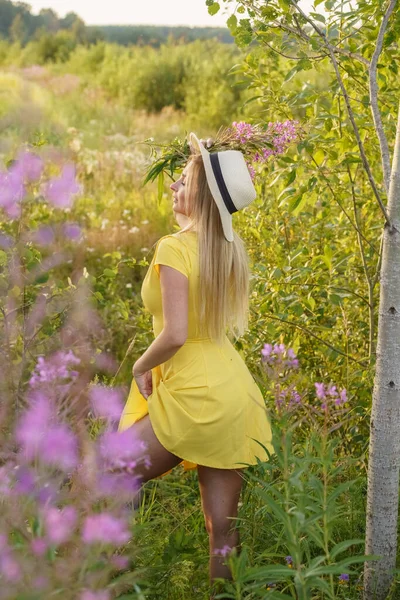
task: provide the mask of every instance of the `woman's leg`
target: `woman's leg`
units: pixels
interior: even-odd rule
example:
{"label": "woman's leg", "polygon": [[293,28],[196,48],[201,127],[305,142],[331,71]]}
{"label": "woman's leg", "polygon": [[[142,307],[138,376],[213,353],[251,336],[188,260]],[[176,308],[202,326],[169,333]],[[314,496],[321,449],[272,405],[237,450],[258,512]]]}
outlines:
{"label": "woman's leg", "polygon": [[221,549],[227,546],[231,548],[236,547],[239,552],[240,541],[235,519],[238,509],[238,503],[242,486],[243,476],[241,469],[233,470],[211,468],[198,465],[198,471],[199,483],[206,528],[209,536],[210,556],[210,584],[217,577],[231,579],[231,574],[229,569],[224,563],[225,558],[219,554],[215,554],[215,549]]}
{"label": "woman's leg", "polygon": [[164,448],[158,440],[155,434],[148,414],[132,426],[136,433],[138,438],[145,443],[147,447],[144,452],[148,457],[151,463],[149,469],[141,462],[135,470],[135,475],[141,476],[141,482],[144,483],[163,474],[180,463],[182,459],[174,455]]}

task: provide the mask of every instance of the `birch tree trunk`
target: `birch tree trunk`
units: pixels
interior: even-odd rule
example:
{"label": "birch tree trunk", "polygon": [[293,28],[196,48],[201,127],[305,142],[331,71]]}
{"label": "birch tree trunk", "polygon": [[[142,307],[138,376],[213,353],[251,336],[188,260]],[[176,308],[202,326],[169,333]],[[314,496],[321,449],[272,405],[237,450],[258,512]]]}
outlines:
{"label": "birch tree trunk", "polygon": [[376,372],[374,384],[370,430],[367,508],[366,554],[373,554],[382,557],[379,561],[365,562],[364,600],[385,600],[391,584],[396,559],[399,488],[400,445],[400,108],[399,110],[394,155],[389,188],[388,212],[390,224],[385,226],[381,272]]}

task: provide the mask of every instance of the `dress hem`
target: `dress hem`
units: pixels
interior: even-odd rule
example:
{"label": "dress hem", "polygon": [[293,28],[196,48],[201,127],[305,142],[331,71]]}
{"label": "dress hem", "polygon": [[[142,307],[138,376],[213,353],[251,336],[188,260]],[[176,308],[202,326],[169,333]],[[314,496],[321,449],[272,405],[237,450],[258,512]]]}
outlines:
{"label": "dress hem", "polygon": [[[168,449],[161,439],[159,433],[157,432],[151,417],[150,411],[149,409],[148,415],[155,435],[160,444],[162,445],[165,450],[180,459],[182,461],[175,466],[181,465],[183,461],[191,463],[195,465],[193,469],[197,467],[197,466],[201,466],[223,470],[233,470],[244,469],[258,464],[257,461],[250,463],[246,463],[242,466],[235,466],[225,467],[217,466],[214,464],[205,464],[196,460],[190,458],[182,457]],[[259,458],[259,462],[268,462],[268,457],[264,461]]]}

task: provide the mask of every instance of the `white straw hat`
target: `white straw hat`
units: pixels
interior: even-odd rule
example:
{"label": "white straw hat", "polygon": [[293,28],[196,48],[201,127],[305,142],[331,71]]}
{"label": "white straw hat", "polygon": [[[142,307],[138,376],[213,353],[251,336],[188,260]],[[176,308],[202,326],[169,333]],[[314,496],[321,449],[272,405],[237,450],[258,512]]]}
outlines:
{"label": "white straw hat", "polygon": [[209,153],[194,133],[192,132],[189,137],[190,143],[193,149],[201,153],[203,160],[207,181],[212,195],[219,210],[223,229],[225,237],[229,242],[233,242],[232,214],[248,206],[256,197],[256,192],[244,157],[242,152],[234,150],[227,150]]}

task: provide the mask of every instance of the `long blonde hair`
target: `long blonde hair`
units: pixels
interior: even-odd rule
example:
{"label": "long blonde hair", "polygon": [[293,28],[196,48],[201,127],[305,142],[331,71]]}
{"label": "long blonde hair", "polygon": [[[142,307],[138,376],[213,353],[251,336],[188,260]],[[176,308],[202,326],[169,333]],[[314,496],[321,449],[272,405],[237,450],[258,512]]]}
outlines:
{"label": "long blonde hair", "polygon": [[218,209],[209,188],[201,155],[197,153],[191,157],[186,179],[185,210],[191,222],[181,231],[188,231],[195,228],[198,232],[200,281],[197,305],[201,334],[210,337],[218,343],[222,342],[226,334],[234,338],[242,336],[248,325],[249,297],[249,282],[250,272],[248,255],[243,241],[234,230],[234,242],[229,242],[225,239]]}

